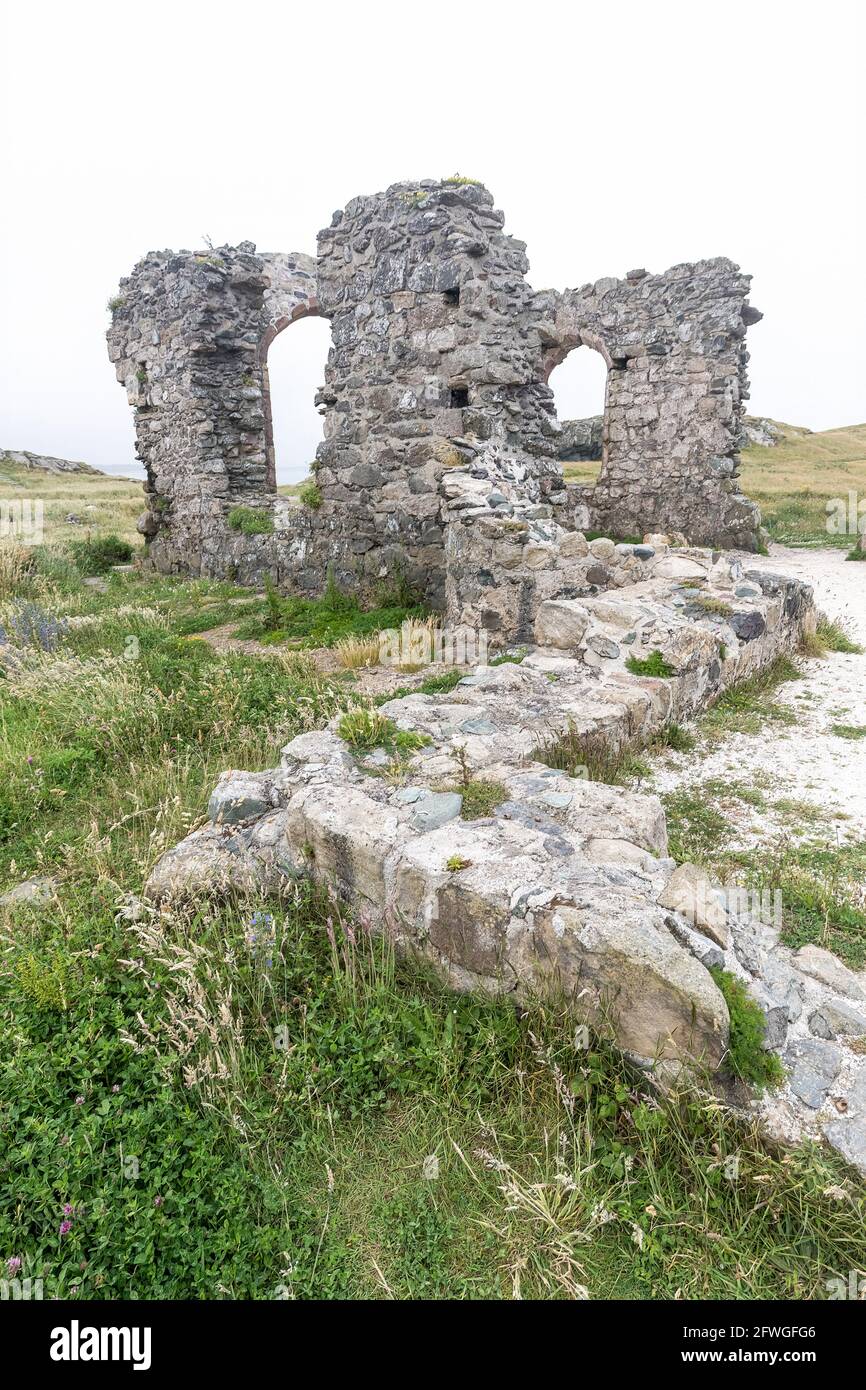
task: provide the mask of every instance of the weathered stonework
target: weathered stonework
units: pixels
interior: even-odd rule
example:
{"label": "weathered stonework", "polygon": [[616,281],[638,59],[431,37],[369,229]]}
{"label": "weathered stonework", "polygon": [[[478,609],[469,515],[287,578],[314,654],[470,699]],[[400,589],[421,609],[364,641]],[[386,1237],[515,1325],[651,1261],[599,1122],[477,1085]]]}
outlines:
{"label": "weathered stonework", "polygon": [[[760,517],[736,485],[740,417],[746,392],[745,326],[759,316],[747,305],[748,279],[725,259],[677,267],[660,277],[639,273],[575,290],[534,292],[526,280],[525,245],[503,233],[503,215],[478,183],[394,184],[386,193],[354,199],[319,236],[318,256],[257,254],[251,242],[197,253],[151,253],[134,269],[113,304],[108,353],[135,409],[137,449],[146,469],[148,510],[140,523],[156,567],[257,582],[267,575],[283,589],[320,590],[330,564],[340,583],[363,586],[399,565],[437,607],[444,603],[449,470],[506,465],[520,472],[526,494],[565,524],[623,535],[648,530],[678,531],[699,542],[755,548]],[[332,344],[320,394],[325,436],[317,455],[318,509],[292,506],[276,496],[266,350],[276,334],[306,314],[322,314],[332,322]],[[565,488],[559,461],[563,443],[547,378],[570,351],[581,346],[599,351],[609,367],[601,475],[596,489]],[[238,505],[262,512],[262,533],[241,536],[227,521]]]}
{"label": "weathered stonework", "polygon": [[676,266],[657,277],[636,269],[623,280],[605,279],[555,297],[552,307],[555,325],[547,364],[555,366],[580,343],[600,351],[608,367],[600,476],[594,488],[570,488],[572,523],[618,536],[641,535],[648,530],[678,531],[698,543],[755,549],[760,519],[758,509],[741,494],[737,481],[743,404],[748,394],[746,329],[763,316],[748,304],[750,278],[725,258]]}
{"label": "weathered stonework", "polygon": [[[550,990],[567,996],[577,1016],[612,1029],[620,1045],[649,1065],[658,1058],[720,1066],[727,1043],[727,1010],[703,958],[731,935],[727,922],[710,925],[710,937],[682,918],[683,897],[669,892],[677,865],[669,858],[662,806],[656,797],[600,784],[547,767],[540,753],[555,734],[590,735],[610,746],[637,744],[716,698],[721,690],[794,647],[816,619],[809,589],[798,582],[750,572],[705,550],[671,550],[659,545],[640,581],[599,598],[548,600],[537,607],[535,644],[520,662],[469,671],[449,695],[407,695],[381,706],[381,713],[417,737],[417,749],[390,763],[385,749],[356,753],[339,736],[339,716],[324,732],[299,735],[285,748],[281,767],[264,773],[226,773],[209,801],[210,823],[163,856],[146,885],[151,899],[186,898],[227,890],[280,891],[307,875],[333,887],[379,930],[428,959],[453,987],[508,992],[518,998]],[[466,778],[480,778],[500,787],[499,804],[483,819],[460,819]],[[646,657],[651,650],[665,657],[669,678],[638,676],[626,668],[627,653]],[[682,587],[686,577],[702,589]]]}
{"label": "weathered stonework", "polygon": [[598,415],[581,419],[562,420],[558,446],[558,457],[562,462],[591,461],[602,460],[604,415]]}

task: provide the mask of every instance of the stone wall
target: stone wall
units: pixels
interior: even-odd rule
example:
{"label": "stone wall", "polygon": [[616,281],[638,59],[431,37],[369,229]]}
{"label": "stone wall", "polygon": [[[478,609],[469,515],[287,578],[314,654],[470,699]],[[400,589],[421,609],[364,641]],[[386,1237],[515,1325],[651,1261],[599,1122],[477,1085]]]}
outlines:
{"label": "stone wall", "polygon": [[675,266],[660,276],[633,270],[624,280],[606,279],[557,296],[551,306],[555,326],[546,365],[551,371],[573,347],[587,346],[601,352],[608,368],[601,471],[595,487],[570,491],[567,513],[578,524],[621,537],[652,531],[683,532],[692,542],[756,549],[760,519],[758,508],[741,494],[737,480],[743,403],[748,395],[746,329],[762,317],[748,302],[750,278],[726,258]]}
{"label": "stone wall", "polygon": [[112,306],[112,323],[108,333],[109,355],[134,411],[137,453],[146,470],[145,495],[148,508],[138,525],[149,542],[150,557],[158,568],[216,576],[226,573],[227,514],[237,505],[271,508],[273,497],[266,428],[264,355],[267,337],[281,320],[318,310],[313,293],[315,266],[310,257],[258,257],[251,242],[235,248],[221,247],[202,253],[151,252],[122,283]]}
{"label": "stone wall", "polygon": [[561,473],[555,458],[556,425],[542,371],[543,337],[534,325],[533,292],[526,282],[525,245],[503,234],[504,217],[480,184],[396,184],[383,195],[354,199],[319,238],[319,297],[332,323],[333,344],[320,397],[326,406],[325,441],[319,450],[316,478],[325,499],[318,521],[336,535],[348,529],[348,545],[368,573],[378,571],[384,558],[401,552],[409,572],[425,580],[429,597],[442,601],[444,567],[440,483],[448,469],[471,461],[479,449],[494,443],[522,459],[526,474],[537,481],[542,496],[562,489]]}
{"label": "stone wall", "polygon": [[561,462],[596,461],[602,458],[604,415],[562,421],[557,451],[557,455]]}
{"label": "stone wall", "polygon": [[[290,895],[309,877],[343,897],[363,926],[388,935],[400,949],[425,958],[451,987],[534,999],[549,993],[582,1020],[610,1034],[635,1063],[664,1080],[683,1063],[699,1066],[705,1085],[724,1063],[729,1035],[729,1013],[710,971],[719,965],[739,977],[765,1013],[766,1047],[781,1052],[787,1080],[771,1101],[744,1102],[772,1133],[785,1138],[821,1132],[850,1160],[866,1166],[862,1097],[866,1092],[866,1059],[850,1043],[866,1030],[866,994],[859,980],[827,952],[808,945],[795,953],[780,944],[778,926],[733,888],[724,889],[694,865],[677,866],[669,856],[664,810],[656,795],[593,781],[574,762],[580,738],[610,749],[641,744],[716,699],[722,690],[795,648],[816,623],[811,591],[796,580],[744,569],[738,559],[660,545],[639,562],[641,579],[592,597],[547,599],[537,609],[533,649],[507,663],[469,670],[450,693],[398,697],[378,709],[399,730],[416,735],[413,749],[360,749],[345,742],[339,716],[324,730],[302,734],[286,746],[279,769],[224,773],[209,801],[208,822],[161,858],[149,878],[146,895],[156,905],[228,892]],[[626,653],[663,655],[667,676],[645,676],[628,667]],[[571,752],[570,773],[560,769],[551,743],[564,734]],[[469,805],[470,786],[492,792],[484,815]]]}
{"label": "stone wall", "polygon": [[[151,252],[120,285],[108,334],[109,354],[135,412],[137,450],[146,470],[147,510],[140,524],[156,567],[259,583],[266,574],[283,589],[321,590],[329,565],[344,586],[369,586],[399,566],[437,608],[444,604],[449,469],[480,469],[490,455],[521,473],[535,504],[552,507],[561,523],[621,535],[648,530],[679,530],[697,541],[755,547],[758,512],[738,491],[736,450],[746,387],[744,333],[757,316],[746,304],[748,281],[728,260],[706,261],[651,277],[642,272],[563,293],[531,290],[524,245],[503,232],[504,217],[481,184],[445,180],[395,184],[384,193],[352,200],[319,236],[318,256],[258,254],[251,242],[194,253]],[[277,499],[266,351],[276,334],[304,315],[323,314],[332,324],[332,346],[317,399],[324,415],[324,440],[316,455],[317,509],[293,508]],[[609,367],[601,475],[596,489],[564,488],[559,457],[564,443],[547,379],[554,366],[579,345],[600,351]],[[262,514],[258,534],[239,534],[228,522],[238,505]]]}

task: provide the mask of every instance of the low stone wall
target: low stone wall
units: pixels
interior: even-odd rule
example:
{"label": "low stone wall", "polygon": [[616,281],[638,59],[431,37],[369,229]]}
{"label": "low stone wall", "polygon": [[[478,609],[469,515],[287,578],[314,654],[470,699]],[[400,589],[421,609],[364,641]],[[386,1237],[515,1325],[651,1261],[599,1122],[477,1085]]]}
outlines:
{"label": "low stone wall", "polygon": [[[355,753],[339,735],[339,718],[321,732],[300,735],[284,748],[281,767],[262,773],[226,772],[209,800],[209,823],[161,858],[150,878],[146,893],[156,903],[228,891],[279,893],[307,876],[336,889],[369,926],[430,961],[451,986],[527,998],[551,993],[569,1000],[577,1018],[610,1032],[634,1062],[660,1075],[683,1062],[713,1071],[724,1061],[729,1025],[726,1005],[708,969],[719,965],[742,979],[767,1016],[767,1046],[781,1053],[787,1077],[782,1089],[748,1104],[771,1134],[786,1140],[822,1133],[845,1157],[866,1171],[866,1059],[849,1042],[866,1033],[866,993],[860,980],[826,952],[810,946],[793,953],[779,943],[779,927],[690,865],[677,866],[669,856],[664,814],[658,798],[557,771],[541,759],[556,734],[591,735],[607,747],[636,743],[709,703],[727,686],[796,647],[816,619],[809,589],[796,581],[740,569],[737,561],[698,550],[660,554],[652,577],[594,597],[545,599],[535,618],[537,645],[519,661],[471,670],[449,695],[405,697],[382,706],[381,713],[420,745],[398,757],[385,747]],[[661,652],[674,673],[665,678],[635,675],[625,668],[625,650]],[[496,787],[487,816],[465,819],[475,783]],[[702,597],[731,611],[695,611]]]}
{"label": "low stone wall", "polygon": [[[210,803],[211,823],[161,859],[147,890],[156,899],[226,886],[274,889],[305,874],[330,883],[394,939],[431,959],[453,985],[527,994],[551,987],[572,997],[581,1016],[608,1022],[623,1048],[642,1057],[690,1058],[717,1067],[725,1051],[727,1022],[724,1002],[702,963],[669,930],[660,900],[676,866],[668,859],[664,818],[658,799],[559,773],[539,759],[540,750],[558,733],[593,734],[611,746],[645,740],[671,720],[714,697],[728,682],[797,643],[812,614],[809,591],[799,583],[758,577],[738,604],[744,613],[759,615],[764,627],[728,622],[723,634],[732,645],[722,658],[720,632],[711,617],[694,618],[680,612],[677,580],[658,576],[640,586],[647,621],[678,670],[668,679],[635,676],[594,636],[632,623],[634,599],[612,594],[582,622],[561,598],[541,604],[535,623],[546,639],[520,662],[477,668],[446,696],[413,695],[384,705],[381,712],[421,745],[400,762],[384,748],[356,756],[339,736],[339,719],[321,734],[302,735],[285,748],[282,768],[265,774],[225,774]],[[467,821],[461,815],[467,783],[478,780],[499,785],[498,805],[483,819]],[[734,583],[737,566],[716,564],[715,586]],[[709,571],[711,557],[665,556]]]}

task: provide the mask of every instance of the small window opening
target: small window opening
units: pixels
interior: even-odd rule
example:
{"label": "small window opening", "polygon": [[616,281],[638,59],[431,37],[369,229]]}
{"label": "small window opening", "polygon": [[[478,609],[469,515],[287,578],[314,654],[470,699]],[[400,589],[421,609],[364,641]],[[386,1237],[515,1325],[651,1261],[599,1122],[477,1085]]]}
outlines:
{"label": "small window opening", "polygon": [[450,394],[450,404],[452,409],[462,409],[469,406],[469,393],[468,388],[462,387],[452,388]]}
{"label": "small window opening", "polygon": [[460,302],[460,286],[447,289],[443,292],[443,298],[447,304],[457,306]]}

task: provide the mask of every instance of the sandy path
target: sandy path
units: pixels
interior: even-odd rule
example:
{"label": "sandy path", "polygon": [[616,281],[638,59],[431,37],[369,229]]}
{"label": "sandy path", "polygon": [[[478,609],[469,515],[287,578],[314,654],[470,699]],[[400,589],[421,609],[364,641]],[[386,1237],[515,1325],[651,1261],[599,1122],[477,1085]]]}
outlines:
{"label": "sandy path", "polygon": [[[653,790],[664,792],[712,779],[767,787],[767,798],[809,803],[833,823],[839,839],[866,839],[866,739],[843,738],[833,732],[832,725],[866,727],[866,655],[831,653],[824,659],[803,659],[804,678],[781,686],[775,697],[779,704],[791,706],[797,713],[797,723],[789,726],[767,722],[757,735],[734,733],[711,743],[703,738],[689,754],[668,754],[653,762]],[[843,623],[848,633],[866,648],[866,564],[846,562],[843,550],[795,550],[773,545],[770,557],[748,557],[747,566],[791,574],[813,585],[818,606],[829,617]],[[772,810],[742,809],[742,841],[747,844],[793,830],[791,814],[782,819]]]}

